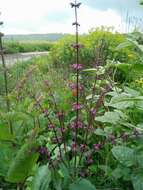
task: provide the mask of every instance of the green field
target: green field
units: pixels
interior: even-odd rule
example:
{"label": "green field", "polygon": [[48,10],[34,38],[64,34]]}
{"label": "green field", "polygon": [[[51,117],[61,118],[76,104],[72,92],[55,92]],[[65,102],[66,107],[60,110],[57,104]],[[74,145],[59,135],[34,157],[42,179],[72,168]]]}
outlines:
{"label": "green field", "polygon": [[19,41],[21,42],[13,41],[4,41],[4,46],[3,44],[5,51],[5,53],[9,54],[16,53],[32,52],[39,51],[39,52],[46,51],[50,51],[50,50],[55,42],[37,41]]}

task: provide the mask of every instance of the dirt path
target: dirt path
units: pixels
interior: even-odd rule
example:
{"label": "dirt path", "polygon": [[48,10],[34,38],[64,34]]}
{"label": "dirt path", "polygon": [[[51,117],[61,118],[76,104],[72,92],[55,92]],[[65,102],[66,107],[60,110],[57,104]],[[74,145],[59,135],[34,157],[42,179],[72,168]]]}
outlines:
{"label": "dirt path", "polygon": [[[45,55],[48,55],[49,52],[27,52],[29,53],[24,53],[10,54],[6,54],[5,57],[6,64],[10,65],[16,63],[18,61],[25,61],[30,59],[34,57]],[[0,59],[0,65],[2,62],[0,57]]]}

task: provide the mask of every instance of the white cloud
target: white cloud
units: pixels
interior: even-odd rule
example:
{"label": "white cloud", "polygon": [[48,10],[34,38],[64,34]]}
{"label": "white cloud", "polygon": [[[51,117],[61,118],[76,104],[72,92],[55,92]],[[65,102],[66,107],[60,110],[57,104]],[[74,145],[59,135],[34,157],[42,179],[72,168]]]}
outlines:
{"label": "white cloud", "polygon": [[79,13],[79,17],[81,25],[81,31],[87,31],[92,28],[94,27],[98,27],[103,26],[112,27],[112,25],[115,29],[116,30],[122,32],[125,30],[125,22],[122,21],[122,19],[121,15],[117,14],[119,13],[111,9],[108,9],[103,11],[97,10],[93,8],[91,8],[87,6],[83,6]]}
{"label": "white cloud", "polygon": [[[13,33],[49,33],[54,32],[73,33],[74,29],[71,24],[74,20],[74,11],[70,8],[69,4],[70,0],[27,0],[23,1],[17,0],[0,0],[0,12],[2,12],[2,16],[0,18],[5,22],[4,26],[3,31],[8,34]],[[124,29],[118,26],[121,25],[121,16],[116,12],[110,9],[103,11],[97,10],[88,6],[82,5],[79,11],[79,18],[81,26],[80,32],[86,32],[93,27],[104,25],[109,26],[114,26],[118,30],[122,31]],[[63,21],[61,17],[60,21],[52,21],[51,16],[56,18],[57,14],[62,12]],[[68,12],[68,18],[66,16]],[[63,15],[65,14],[65,18]]]}

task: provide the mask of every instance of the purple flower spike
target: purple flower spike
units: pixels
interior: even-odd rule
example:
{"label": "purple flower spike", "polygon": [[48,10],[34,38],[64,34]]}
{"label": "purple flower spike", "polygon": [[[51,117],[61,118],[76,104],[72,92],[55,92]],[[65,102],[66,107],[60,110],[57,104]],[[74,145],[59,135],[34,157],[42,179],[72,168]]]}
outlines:
{"label": "purple flower spike", "polygon": [[69,83],[69,87],[72,89],[76,89],[77,87],[78,86],[74,83]]}
{"label": "purple flower spike", "polygon": [[58,118],[60,119],[64,119],[64,113],[62,112],[58,112],[57,115]]}
{"label": "purple flower spike", "polygon": [[94,144],[93,147],[94,150],[96,151],[100,150],[102,145],[99,143],[98,144]]}
{"label": "purple flower spike", "polygon": [[93,163],[93,160],[91,155],[89,155],[88,157],[87,155],[86,162],[89,166],[90,165]]}
{"label": "purple flower spike", "polygon": [[95,110],[97,109],[92,108],[90,111],[91,116],[94,117],[95,117],[97,111]]}
{"label": "purple flower spike", "polygon": [[78,146],[76,145],[78,144],[74,142],[74,144],[73,142],[71,148],[72,152],[77,152]]}
{"label": "purple flower spike", "polygon": [[84,152],[86,151],[87,147],[85,144],[81,144],[80,147],[81,151]]}
{"label": "purple flower spike", "polygon": [[49,124],[51,125],[48,125],[48,129],[53,129],[55,126],[53,124]]}
{"label": "purple flower spike", "polygon": [[46,117],[49,113],[48,109],[44,109],[43,112]]}
{"label": "purple flower spike", "polygon": [[73,64],[71,67],[75,70],[82,70],[83,68],[84,67],[80,64]]}
{"label": "purple flower spike", "polygon": [[38,150],[39,153],[43,155],[48,154],[48,151],[46,147],[40,147]]}
{"label": "purple flower spike", "polygon": [[82,44],[72,44],[71,47],[75,49],[80,49],[84,47]]}
{"label": "purple flower spike", "polygon": [[82,109],[82,105],[74,103],[72,107],[72,108],[74,111]]}
{"label": "purple flower spike", "polygon": [[51,162],[51,154],[49,152],[47,156],[49,162],[50,160]]}
{"label": "purple flower spike", "polygon": [[128,135],[123,132],[121,135],[121,139],[124,141],[126,141],[128,137]]}
{"label": "purple flower spike", "polygon": [[71,121],[70,128],[73,129],[80,129],[84,128],[84,126],[82,122],[80,121],[73,121],[72,123]]}

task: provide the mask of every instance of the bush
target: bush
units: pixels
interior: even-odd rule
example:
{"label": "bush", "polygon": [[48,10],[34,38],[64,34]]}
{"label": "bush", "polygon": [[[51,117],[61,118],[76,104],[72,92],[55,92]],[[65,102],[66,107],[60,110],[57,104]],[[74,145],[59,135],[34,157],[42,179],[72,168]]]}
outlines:
{"label": "bush", "polygon": [[[98,65],[102,65],[106,64],[107,60],[113,60],[123,62],[133,63],[137,61],[138,55],[136,51],[134,51],[134,47],[129,47],[122,49],[115,49],[118,45],[126,40],[126,36],[122,34],[117,33],[113,33],[107,28],[100,28],[98,29],[92,30],[86,35],[82,35],[78,38],[80,38],[80,44],[84,44],[84,48],[81,48],[80,57],[80,62],[86,66],[90,66],[94,64]],[[71,46],[73,43],[75,39],[73,35],[68,35],[56,43],[51,50],[50,57],[51,55],[51,60],[55,66],[62,67],[66,67],[75,61],[74,52],[73,48]]]}

